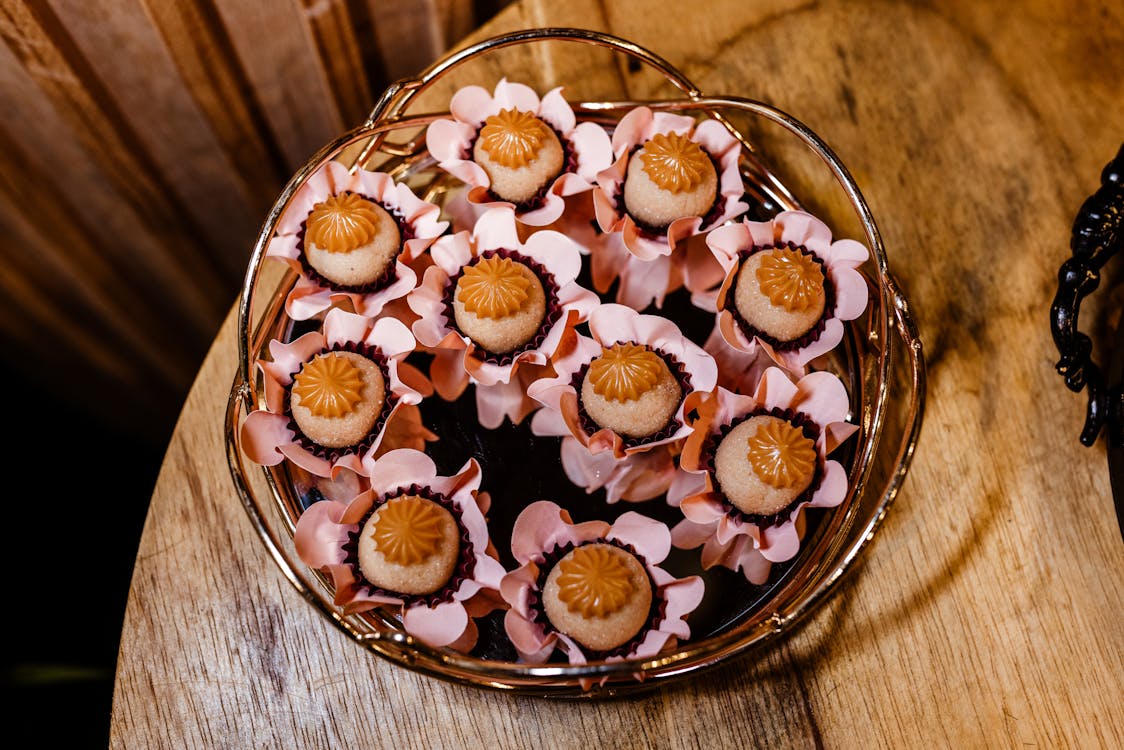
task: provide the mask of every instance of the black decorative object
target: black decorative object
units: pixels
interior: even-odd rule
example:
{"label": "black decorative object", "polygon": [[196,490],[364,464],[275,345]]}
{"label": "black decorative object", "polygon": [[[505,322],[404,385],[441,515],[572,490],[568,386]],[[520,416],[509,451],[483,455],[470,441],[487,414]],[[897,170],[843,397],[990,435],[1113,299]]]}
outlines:
{"label": "black decorative object", "polygon": [[1077,392],[1088,386],[1088,407],[1080,442],[1088,447],[1094,444],[1103,427],[1107,427],[1107,451],[1111,483],[1119,527],[1124,537],[1124,376],[1124,322],[1118,324],[1113,351],[1106,375],[1091,358],[1092,343],[1089,337],[1076,329],[1081,301],[1099,286],[1101,268],[1124,246],[1124,144],[1117,154],[1102,170],[1100,187],[1082,205],[1074,221],[1071,239],[1072,257],[1063,263],[1058,273],[1058,288],[1051,310],[1051,325],[1054,341],[1061,356],[1055,368],[1072,391]]}
{"label": "black decorative object", "polygon": [[1115,158],[1106,165],[1101,176],[1101,187],[1082,204],[1073,225],[1071,243],[1072,257],[1063,263],[1058,273],[1058,288],[1051,310],[1052,335],[1061,357],[1056,366],[1057,372],[1064,377],[1067,386],[1076,393],[1088,386],[1088,410],[1080,441],[1087,446],[1093,445],[1105,423],[1109,425],[1110,439],[1118,444],[1124,441],[1124,412],[1120,387],[1110,391],[1100,368],[1091,358],[1092,340],[1077,329],[1081,301],[1099,286],[1101,269],[1121,248],[1124,235],[1124,144]]}

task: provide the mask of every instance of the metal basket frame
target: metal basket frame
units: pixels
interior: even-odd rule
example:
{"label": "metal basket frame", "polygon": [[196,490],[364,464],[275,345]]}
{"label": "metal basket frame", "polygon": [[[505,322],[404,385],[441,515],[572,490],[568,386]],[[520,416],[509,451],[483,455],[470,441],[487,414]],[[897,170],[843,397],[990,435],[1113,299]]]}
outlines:
{"label": "metal basket frame", "polygon": [[[293,175],[270,210],[254,246],[239,300],[237,330],[239,363],[230,392],[224,425],[228,463],[236,490],[255,531],[287,581],[332,624],[364,648],[403,667],[459,683],[554,697],[603,697],[645,690],[699,671],[768,644],[795,629],[834,592],[865,551],[897,495],[908,470],[920,432],[925,396],[925,369],[921,343],[907,301],[890,272],[881,236],[869,207],[844,164],[816,133],[792,116],[763,102],[732,96],[706,96],[667,61],[630,41],[595,31],[567,28],[542,28],[493,37],[446,56],[413,79],[398,80],[386,89],[365,122],[322,148]],[[264,498],[250,486],[248,468],[240,446],[239,427],[242,417],[259,407],[261,395],[254,361],[270,337],[284,328],[283,300],[297,277],[289,270],[271,296],[256,328],[252,330],[265,250],[281,216],[296,192],[323,163],[359,149],[349,168],[355,171],[379,152],[397,160],[395,169],[406,172],[427,158],[422,137],[396,144],[387,137],[395,131],[425,126],[449,113],[406,116],[410,102],[455,67],[501,48],[543,41],[564,41],[601,47],[626,55],[658,71],[684,95],[681,99],[648,101],[594,101],[571,103],[579,118],[607,120],[638,105],[664,110],[701,112],[722,122],[742,144],[741,170],[747,189],[782,209],[800,208],[800,203],[764,163],[752,141],[731,125],[723,111],[748,113],[777,124],[799,139],[828,166],[860,221],[873,262],[873,273],[866,273],[872,294],[864,327],[849,323],[846,344],[866,355],[860,380],[859,443],[850,469],[848,495],[809,554],[807,564],[793,571],[761,610],[718,635],[679,644],[678,649],[652,658],[570,665],[491,661],[429,646],[401,631],[391,618],[369,613],[345,616],[333,603],[330,581],[295,558],[290,541],[300,509],[282,467],[262,467],[270,493]],[[900,378],[909,388],[897,445],[880,446],[897,340],[904,346],[905,371]],[[868,487],[874,457],[880,448],[895,451],[890,470],[877,487]],[[857,499],[872,491],[878,494],[860,517]]]}

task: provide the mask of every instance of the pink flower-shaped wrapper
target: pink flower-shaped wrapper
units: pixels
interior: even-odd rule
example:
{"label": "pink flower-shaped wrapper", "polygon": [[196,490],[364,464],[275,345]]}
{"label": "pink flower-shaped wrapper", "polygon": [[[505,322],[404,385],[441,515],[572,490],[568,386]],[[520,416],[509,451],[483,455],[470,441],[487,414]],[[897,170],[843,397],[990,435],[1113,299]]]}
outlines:
{"label": "pink flower-shaped wrapper", "polygon": [[[294,537],[297,553],[305,563],[330,575],[335,591],[335,603],[350,614],[382,606],[397,610],[407,633],[432,646],[468,651],[476,644],[477,630],[473,619],[493,609],[499,602],[497,594],[505,572],[502,566],[489,552],[489,534],[478,492],[482,470],[473,458],[453,477],[438,476],[434,462],[423,453],[410,449],[397,449],[369,462],[368,472],[372,487],[347,503],[331,500],[315,502],[299,517]],[[405,597],[369,587],[347,549],[350,537],[359,532],[361,523],[375,505],[383,499],[416,492],[420,489],[444,497],[451,504],[460,526],[466,531],[474,562],[469,573],[451,580],[445,591],[426,597]],[[427,603],[435,597],[440,603]]]}
{"label": "pink flower-shaped wrapper", "polygon": [[[508,82],[505,78],[500,80],[491,95],[482,87],[473,85],[462,88],[455,93],[450,102],[451,119],[436,120],[428,128],[426,134],[427,148],[442,168],[469,186],[466,200],[482,209],[498,206],[514,208],[519,221],[530,226],[542,227],[556,221],[565,209],[565,197],[592,190],[598,173],[609,166],[614,155],[608,134],[601,126],[591,122],[577,123],[573,110],[562,95],[562,87],[553,89],[540,99],[534,90],[524,84]],[[485,120],[505,109],[513,109],[534,114],[555,130],[564,148],[571,154],[570,163],[542,193],[541,197],[520,206],[497,199],[490,189],[490,179],[484,168],[472,159],[471,149]]]}
{"label": "pink flower-shaped wrapper", "polygon": [[[544,406],[532,418],[532,431],[538,435],[570,435],[594,454],[608,450],[618,460],[682,440],[693,430],[685,417],[715,389],[718,372],[713,358],[683,335],[673,322],[661,316],[641,314],[626,306],[609,303],[600,305],[590,316],[589,327],[593,338],[575,333],[569,337],[554,364],[555,377],[539,379],[528,388],[528,395]],[[578,392],[573,383],[575,375],[601,353],[603,348],[623,341],[646,346],[675,360],[689,379],[689,386],[674,417],[677,427],[659,439],[632,444],[613,430],[602,428],[590,434],[583,428],[579,408]],[[575,467],[573,472],[567,467],[568,476],[577,477],[585,470]]]}
{"label": "pink flower-shaped wrapper", "polygon": [[[430,370],[430,377],[438,394],[447,401],[458,398],[470,382],[475,384],[478,413],[482,425],[497,427],[506,417],[522,419],[534,406],[524,393],[530,381],[545,372],[566,332],[586,320],[599,303],[597,296],[576,283],[582,260],[577,247],[564,235],[548,230],[537,231],[524,243],[519,240],[512,208],[499,207],[487,210],[477,222],[472,233],[463,232],[443,237],[435,243],[430,252],[434,264],[426,270],[422,284],[407,297],[410,308],[420,317],[413,324],[413,331],[419,343],[435,354]],[[557,289],[554,300],[547,299],[548,311],[552,304],[557,310],[557,315],[531,344],[511,356],[497,359],[481,349],[456,327],[447,305],[447,287],[463,268],[485,253],[502,250],[515,253],[537,264],[552,277]]]}
{"label": "pink flower-shaped wrapper", "polygon": [[506,574],[501,582],[501,594],[510,607],[505,617],[505,629],[522,660],[532,663],[544,663],[556,648],[561,648],[572,665],[585,663],[587,658],[581,647],[570,637],[545,625],[534,610],[533,599],[539,590],[540,567],[549,553],[560,547],[608,541],[628,546],[642,558],[652,582],[656,601],[662,601],[660,619],[645,631],[626,654],[608,656],[605,661],[651,657],[691,636],[686,617],[700,604],[704,591],[703,580],[696,575],[678,580],[658,566],[671,551],[671,535],[666,525],[634,512],[625,512],[612,524],[600,521],[573,524],[567,511],[551,501],[542,500],[530,504],[521,512],[514,525],[511,542],[512,553],[522,567]]}
{"label": "pink flower-shaped wrapper", "polygon": [[[621,460],[611,451],[593,453],[567,431],[562,437],[561,452],[561,463],[570,481],[590,494],[601,488],[606,489],[605,501],[611,505],[619,501],[640,502],[649,500],[667,492],[672,482],[678,475],[675,459],[678,453],[675,443],[666,443],[644,452],[632,454]],[[564,424],[551,427],[557,432],[567,429]]]}
{"label": "pink flower-shaped wrapper", "polygon": [[778,364],[776,360],[768,354],[767,346],[755,347],[750,351],[744,351],[730,346],[723,337],[717,318],[715,323],[703,347],[715,360],[719,369],[718,385],[739,394],[750,394],[755,391],[765,370]]}
{"label": "pink flower-shaped wrapper", "polygon": [[[362,454],[340,448],[331,461],[306,448],[287,412],[288,391],[294,377],[305,363],[321,352],[335,347],[360,344],[373,348],[386,359],[387,399],[392,402],[387,416],[365,453],[373,456],[379,449],[386,435],[396,433],[390,426],[403,406],[420,403],[422,394],[402,380],[399,372],[409,370],[401,361],[415,349],[414,337],[403,323],[391,318],[384,318],[377,321],[336,308],[329,311],[320,330],[308,333],[287,344],[277,340],[271,341],[269,347],[271,358],[257,361],[264,383],[265,406],[248,414],[241,425],[241,438],[244,451],[251,460],[261,465],[273,466],[286,459],[317,477],[334,477],[341,471],[348,469],[366,477]],[[425,435],[415,430],[406,430],[403,438],[414,442]]]}
{"label": "pink flower-shaped wrapper", "polygon": [[[449,222],[439,220],[440,209],[437,205],[420,200],[406,184],[396,182],[387,174],[359,169],[353,175],[342,164],[332,161],[319,168],[295,194],[278,223],[275,235],[269,242],[266,255],[282,261],[299,273],[300,277],[286,298],[286,313],[295,320],[308,320],[335,305],[350,306],[356,313],[370,317],[378,316],[387,304],[408,294],[417,284],[416,261],[446,228]],[[312,274],[304,259],[302,226],[314,206],[332,196],[348,192],[358,193],[376,202],[393,215],[398,215],[414,235],[405,241],[394,266],[394,279],[390,284],[372,291],[359,292],[334,286],[318,275]]]}
{"label": "pink flower-shaped wrapper", "polygon": [[[785,211],[766,223],[747,220],[715,229],[707,235],[706,241],[714,257],[725,271],[723,283],[713,294],[714,304],[705,306],[717,310],[717,324],[724,342],[732,348],[749,355],[762,351],[775,362],[798,375],[802,374],[810,361],[833,350],[842,340],[845,322],[861,316],[868,302],[868,285],[857,268],[869,257],[867,247],[851,239],[832,240],[831,230],[822,221],[804,211]],[[824,312],[822,330],[818,336],[793,348],[774,346],[756,336],[749,338],[730,309],[733,305],[733,290],[743,252],[756,248],[773,247],[788,243],[805,248],[823,263],[826,275],[834,290],[834,306]],[[694,298],[697,304],[701,295],[696,294]]]}
{"label": "pink flower-shaped wrapper", "polygon": [[[689,237],[710,231],[744,212],[749,206],[740,200],[745,190],[739,171],[740,143],[719,121],[710,119],[698,123],[691,117],[652,110],[643,106],[632,110],[621,119],[614,131],[612,141],[615,162],[597,175],[598,189],[592,193],[597,221],[605,236],[594,249],[591,270],[595,289],[604,294],[619,276],[617,301],[640,311],[652,303],[661,308],[665,296],[686,282],[692,287],[686,253],[676,251]],[[673,133],[689,135],[716,162],[718,169],[718,195],[715,208],[705,217],[689,216],[673,220],[662,236],[654,237],[639,227],[635,221],[618,203],[633,151],[655,135]],[[709,277],[705,268],[701,267],[695,272]]]}
{"label": "pink flower-shaped wrapper", "polygon": [[[714,397],[700,407],[694,433],[685,442],[680,460],[682,474],[675,482],[672,504],[681,498],[679,506],[685,517],[672,531],[674,546],[685,549],[702,546],[702,563],[705,569],[719,564],[734,570],[740,569],[752,583],[764,583],[771,564],[792,559],[799,551],[805,507],[829,508],[839,505],[847,495],[847,477],[842,465],[825,457],[858,429],[846,421],[850,410],[846,388],[836,376],[827,372],[810,373],[794,383],[783,369],[774,366],[766,370],[754,395],[739,395],[720,387]],[[816,448],[822,468],[821,479],[810,496],[797,502],[780,524],[761,527],[742,518],[720,492],[710,469],[712,447],[725,427],[756,411],[790,411],[801,415],[818,429]]]}

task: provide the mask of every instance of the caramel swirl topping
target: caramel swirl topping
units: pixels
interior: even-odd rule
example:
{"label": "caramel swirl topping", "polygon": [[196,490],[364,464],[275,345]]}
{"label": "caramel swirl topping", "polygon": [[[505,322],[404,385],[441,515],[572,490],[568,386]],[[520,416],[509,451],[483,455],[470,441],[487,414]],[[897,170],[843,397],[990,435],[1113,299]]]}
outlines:
{"label": "caramel swirl topping", "polygon": [[709,158],[699,145],[684,135],[672,132],[667,134],[657,134],[647,141],[642,150],[643,170],[658,187],[676,194],[696,189],[703,181],[709,162]]}
{"label": "caramel swirl topping", "polygon": [[576,548],[567,559],[563,559],[559,564],[560,574],[557,579],[559,590],[558,596],[571,612],[579,613],[584,617],[606,617],[620,610],[626,603],[635,590],[629,565],[615,549],[604,545],[596,544]]}
{"label": "caramel swirl topping", "polygon": [[764,254],[755,274],[762,291],[769,299],[771,303],[792,312],[805,311],[812,307],[823,296],[824,276],[821,266],[810,256],[798,250],[784,247],[778,247]]}
{"label": "caramel swirl topping", "polygon": [[524,272],[526,267],[516,261],[498,256],[480,259],[475,265],[465,267],[458,283],[458,298],[464,306],[465,310],[485,318],[497,319],[509,316],[519,311],[529,298],[532,281]]}
{"label": "caramel swirl topping", "polygon": [[379,222],[379,217],[372,202],[353,192],[340,196],[330,196],[325,201],[315,204],[306,221],[306,239],[321,248],[333,253],[343,253],[350,252],[370,242],[375,236]]}
{"label": "caramel swirl topping", "polygon": [[748,459],[755,474],[765,483],[775,488],[792,488],[808,481],[814,469],[817,455],[814,442],[803,434],[802,430],[786,421],[778,419],[771,419],[760,426],[748,442]]}
{"label": "caramel swirl topping", "polygon": [[649,391],[659,382],[664,368],[660,356],[645,346],[627,343],[619,343],[607,348],[603,347],[601,356],[591,362],[588,373],[594,392],[607,399],[622,402],[636,400]]}
{"label": "caramel swirl topping", "polygon": [[532,113],[515,109],[505,109],[496,114],[488,117],[480,133],[479,144],[492,160],[505,167],[523,167],[533,161],[548,138],[545,124]]}
{"label": "caramel swirl topping", "polygon": [[416,496],[410,495],[390,499],[378,512],[378,517],[372,536],[378,550],[391,563],[406,566],[419,564],[436,554],[443,538],[442,527],[443,516],[442,509],[432,501]]}
{"label": "caramel swirl topping", "polygon": [[306,364],[296,376],[293,390],[300,398],[301,404],[309,409],[313,415],[320,417],[341,417],[350,412],[361,399],[363,381],[359,368],[346,357],[334,354],[328,354],[315,358]]}

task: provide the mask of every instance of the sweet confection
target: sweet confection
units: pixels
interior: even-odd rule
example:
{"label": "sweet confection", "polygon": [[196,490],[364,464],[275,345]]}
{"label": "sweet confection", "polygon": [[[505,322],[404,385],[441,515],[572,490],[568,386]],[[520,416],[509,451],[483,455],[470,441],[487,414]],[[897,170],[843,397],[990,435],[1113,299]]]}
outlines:
{"label": "sweet confection", "polygon": [[[521,224],[541,228],[556,222],[566,209],[568,200],[593,190],[598,173],[609,166],[614,157],[608,132],[592,122],[579,123],[560,86],[540,97],[531,87],[501,78],[492,93],[479,86],[465,86],[450,99],[450,119],[439,119],[427,127],[426,145],[442,169],[461,180],[468,188],[465,199],[469,205],[463,213],[470,224],[482,211],[500,204],[512,208]],[[451,213],[457,214],[456,201],[450,201]]]}
{"label": "sweet confection", "polygon": [[[527,390],[544,408],[536,412],[532,426],[537,435],[571,435],[595,454],[608,449],[621,458],[687,436],[692,429],[684,416],[711,393],[718,375],[714,360],[685,336],[673,322],[662,316],[641,314],[625,306],[603,302],[589,317],[590,336],[576,335],[569,351],[553,363],[556,376],[535,382]],[[593,414],[608,423],[609,427],[593,419]],[[614,420],[625,432],[613,429]]]}
{"label": "sweet confection", "polygon": [[382,412],[386,397],[386,380],[379,365],[367,357],[354,352],[340,351],[319,354],[304,364],[294,378],[290,399],[290,408],[294,419],[301,432],[316,444],[330,448],[340,448],[356,444],[370,433]]}
{"label": "sweet confection", "polygon": [[245,451],[254,462],[271,467],[288,460],[314,476],[332,478],[344,469],[366,476],[363,459],[377,453],[388,433],[415,444],[419,428],[388,429],[406,407],[420,402],[423,394],[400,379],[400,367],[405,371],[404,359],[416,350],[416,341],[402,322],[388,317],[377,321],[335,308],[326,314],[322,330],[307,333],[288,344],[275,340],[269,346],[270,358],[257,362],[265,383],[265,404],[245,417],[240,430]]}
{"label": "sweet confection", "polygon": [[628,438],[641,438],[653,435],[669,423],[678,408],[683,396],[682,388],[663,358],[649,347],[626,343],[618,343],[602,348],[602,354],[591,361],[580,388],[580,401],[587,414],[600,427],[612,430]]}
{"label": "sweet confection", "polygon": [[654,655],[691,635],[684,618],[700,603],[704,585],[699,577],[674,578],[659,566],[671,550],[670,533],[664,524],[634,512],[623,513],[612,525],[598,520],[574,525],[568,513],[554,502],[542,500],[529,504],[516,519],[511,538],[511,551],[521,567],[503,576],[501,594],[510,607],[505,617],[505,630],[523,660],[543,663],[559,648],[571,663],[580,663],[596,658],[616,660]]}
{"label": "sweet confection", "polygon": [[485,119],[473,149],[473,159],[487,172],[491,191],[498,199],[515,203],[523,203],[529,201],[561,173],[566,156],[558,137],[551,127],[532,113],[511,108],[501,110]]}
{"label": "sweet confection", "polygon": [[[705,240],[715,260],[724,270],[724,281],[712,291],[699,296],[711,297],[717,310],[716,329],[722,334],[706,346],[717,358],[720,346],[753,356],[759,351],[775,363],[795,372],[803,372],[810,361],[834,349],[842,339],[844,322],[859,318],[869,301],[866,282],[857,269],[869,257],[866,247],[850,238],[833,241],[830,229],[818,219],[803,211],[787,211],[766,222],[743,221],[716,228]],[[726,383],[741,392],[751,390],[753,383]]]}
{"label": "sweet confection", "polygon": [[546,313],[546,298],[542,281],[528,265],[510,257],[491,256],[478,258],[474,263],[464,266],[454,287],[453,300],[454,320],[458,328],[484,350],[494,354],[506,354],[530,341],[540,329]]}
{"label": "sweet confection", "polygon": [[387,211],[373,202],[355,193],[347,193],[341,196],[331,196],[314,206],[307,219],[304,246],[305,256],[312,269],[334,284],[341,286],[361,286],[375,282],[384,274],[400,251],[401,237],[397,224]]}
{"label": "sweet confection", "polygon": [[675,456],[682,441],[693,429],[686,416],[708,397],[716,385],[717,369],[713,358],[684,336],[677,326],[664,316],[640,314],[624,305],[603,302],[589,317],[590,336],[575,334],[571,348],[553,362],[554,376],[541,378],[527,388],[528,395],[542,406],[533,416],[531,426],[535,435],[562,437],[561,460],[569,480],[589,491],[606,487],[609,503],[621,499],[639,501],[664,493],[675,476]]}
{"label": "sweet confection", "polygon": [[382,607],[398,614],[406,631],[429,644],[469,652],[479,633],[474,619],[494,609],[504,569],[492,553],[485,515],[488,499],[479,491],[481,472],[477,461],[470,459],[457,474],[440,477],[431,458],[413,449],[395,449],[370,463],[371,487],[348,502],[322,500],[312,504],[299,518],[293,539],[299,556],[307,564],[330,575],[335,589],[335,603],[351,614]]}
{"label": "sweet confection", "polygon": [[[286,462],[302,505],[293,539],[300,559],[329,578],[335,605],[348,617],[374,611],[426,644],[482,658],[572,664],[654,658],[692,636],[691,616],[703,619],[695,635],[714,633],[724,591],[700,608],[706,590],[701,575],[673,575],[661,566],[676,547],[675,571],[694,564],[717,587],[734,582],[746,601],[800,550],[808,509],[837,507],[847,496],[847,470],[831,453],[856,431],[847,388],[823,362],[867,304],[866,248],[852,240],[834,240],[826,224],[804,211],[785,211],[762,223],[739,218],[746,210],[741,143],[721,120],[636,107],[580,123],[558,87],[541,97],[530,87],[502,79],[493,90],[464,86],[425,131],[429,160],[412,156],[382,174],[329,162],[312,174],[283,211],[268,253],[300,273],[284,304],[290,331],[260,354],[255,408],[239,425],[243,451],[267,468]],[[433,173],[440,207],[414,195],[412,169]],[[640,512],[612,508],[623,500]]]}
{"label": "sweet confection", "polygon": [[717,444],[713,458],[715,484],[734,507],[750,516],[775,516],[807,490],[816,474],[818,458],[814,441],[803,429],[780,417],[762,414],[748,418],[732,429]]}
{"label": "sweet confection", "polygon": [[492,429],[508,419],[517,424],[537,406],[526,392],[532,382],[546,373],[567,333],[585,320],[600,301],[575,281],[583,265],[579,250],[569,238],[552,230],[537,230],[524,242],[520,240],[513,208],[501,206],[485,210],[471,230],[440,238],[429,251],[434,263],[427,269],[422,282],[406,299],[417,318],[412,327],[419,343],[434,355],[428,374],[436,391],[444,400],[456,400],[472,383],[481,424]]}
{"label": "sweet confection", "polygon": [[822,266],[812,254],[795,248],[781,247],[765,249],[748,256],[737,273],[734,289],[734,302],[736,310],[748,327],[784,344],[792,341],[809,332],[821,320],[826,302],[825,278]]}
{"label": "sweet confection", "polygon": [[286,299],[286,313],[295,320],[317,319],[334,306],[369,317],[378,316],[386,306],[404,297],[416,286],[420,272],[424,269],[424,254],[430,244],[448,228],[448,221],[441,218],[441,207],[418,198],[406,184],[397,182],[388,174],[360,169],[352,171],[332,160],[316,171],[298,190],[278,222],[275,236],[270,241],[265,255],[283,263],[300,275]]}
{"label": "sweet confection", "polygon": [[830,508],[844,501],[848,482],[842,465],[826,457],[857,428],[846,421],[850,409],[845,388],[837,376],[828,372],[812,372],[795,381],[782,368],[767,368],[753,395],[738,395],[719,386],[713,398],[701,405],[695,430],[684,443],[680,466],[683,473],[668,501],[678,504],[685,518],[672,529],[674,545],[686,549],[702,547],[701,561],[705,569],[718,565],[743,572],[752,583],[764,583],[773,564],[794,558],[800,546],[800,516],[805,507]]}
{"label": "sweet confection", "polygon": [[444,586],[453,575],[460,553],[459,530],[452,514],[438,503],[420,496],[407,494],[394,497],[377,507],[361,528],[357,542],[358,565],[362,576],[376,587],[408,595],[430,594]]}
{"label": "sweet confection", "polygon": [[585,648],[594,651],[604,651],[619,647],[636,636],[649,619],[652,600],[652,585],[647,573],[636,556],[616,546],[604,543],[592,543],[572,549],[555,564],[547,576],[542,592],[542,603],[546,617],[552,626],[572,638]]}
{"label": "sweet confection", "polygon": [[685,284],[692,291],[705,289],[715,273],[712,260],[697,254],[694,262],[688,262],[687,240],[693,236],[707,233],[743,213],[749,206],[741,200],[745,190],[738,169],[741,144],[719,121],[655,111],[641,105],[625,114],[612,133],[614,163],[597,175],[597,190],[592,191],[596,222],[603,234],[591,251],[591,273],[594,289],[606,295],[616,283],[615,300],[641,311],[651,305],[662,307],[665,297]]}
{"label": "sweet confection", "polygon": [[717,196],[717,173],[709,155],[685,134],[669,132],[655,134],[642,145],[630,159],[623,187],[623,200],[626,210],[643,227],[662,229],[680,217],[704,217],[711,209]]}

